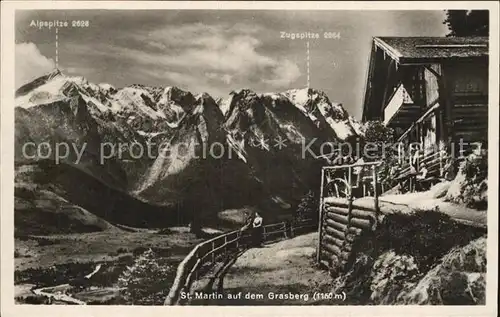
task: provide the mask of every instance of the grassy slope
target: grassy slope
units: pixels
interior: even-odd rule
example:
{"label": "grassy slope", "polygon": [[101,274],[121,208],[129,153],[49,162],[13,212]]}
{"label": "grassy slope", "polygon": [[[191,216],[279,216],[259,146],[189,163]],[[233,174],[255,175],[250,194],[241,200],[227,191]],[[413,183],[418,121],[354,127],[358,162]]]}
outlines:
{"label": "grassy slope", "polygon": [[56,264],[62,264],[70,262],[84,262],[107,261],[116,259],[118,255],[129,254],[137,248],[157,248],[175,250],[181,259],[193,246],[201,241],[192,234],[188,233],[186,228],[172,228],[172,233],[165,235],[146,230],[135,232],[129,232],[124,230],[116,229],[80,234],[64,234],[45,236],[35,236],[16,238],[15,243],[16,256],[15,261],[15,270],[20,271],[30,268],[39,268],[44,269]]}

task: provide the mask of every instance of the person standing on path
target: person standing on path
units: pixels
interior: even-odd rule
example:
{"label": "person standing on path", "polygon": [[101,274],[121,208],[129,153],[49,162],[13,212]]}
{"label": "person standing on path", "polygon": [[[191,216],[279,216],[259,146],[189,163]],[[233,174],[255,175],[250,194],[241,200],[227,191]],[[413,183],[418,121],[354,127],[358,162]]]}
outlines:
{"label": "person standing on path", "polygon": [[247,212],[247,217],[244,225],[241,229],[242,234],[249,238],[248,242],[249,246],[256,247],[261,247],[263,243],[263,226],[262,228],[263,218],[255,211],[252,210]]}
{"label": "person standing on path", "polygon": [[253,221],[252,238],[252,239],[254,247],[261,247],[263,244],[264,240],[262,223],[263,219],[256,211],[255,216]]}

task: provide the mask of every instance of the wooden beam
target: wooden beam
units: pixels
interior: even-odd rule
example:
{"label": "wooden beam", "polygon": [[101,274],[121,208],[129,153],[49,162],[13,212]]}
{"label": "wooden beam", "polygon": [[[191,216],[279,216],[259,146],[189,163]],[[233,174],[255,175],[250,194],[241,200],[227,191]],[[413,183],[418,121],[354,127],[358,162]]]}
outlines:
{"label": "wooden beam", "polygon": [[377,189],[378,185],[377,172],[377,166],[373,165],[372,168],[373,185],[374,189],[374,199],[375,217],[375,221],[374,226],[377,226],[378,224],[378,217],[380,212],[378,194]]}
{"label": "wooden beam", "polygon": [[438,102],[431,107],[423,114],[420,117],[416,122],[419,123],[425,120],[427,116],[429,116],[432,112],[440,107],[440,105]]}
{"label": "wooden beam", "polygon": [[426,45],[417,45],[414,47],[419,48],[488,48],[488,45],[486,44],[428,44]]}
{"label": "wooden beam", "polygon": [[374,38],[374,42],[375,46],[377,46],[381,49],[388,55],[393,59],[399,62],[400,57],[401,57],[399,52],[396,51],[390,46],[382,40],[379,38]]}
{"label": "wooden beam", "polygon": [[441,75],[443,79],[440,81],[438,81],[439,103],[443,105],[443,109],[444,129],[442,137],[445,142],[445,144],[449,144],[450,141],[453,140],[454,135],[453,130],[453,105],[451,101],[451,95],[449,90],[447,86],[448,86],[447,80],[444,76],[445,72],[444,68],[445,68],[443,64],[441,64]]}
{"label": "wooden beam", "polygon": [[329,235],[325,233],[324,236],[325,243],[326,242],[330,242],[334,245],[340,248],[343,248],[344,246],[344,239],[339,239],[330,235]]}
{"label": "wooden beam", "polygon": [[340,257],[341,255],[342,257],[342,252],[340,248],[336,246],[325,243],[324,243],[320,245],[323,247],[321,248],[323,248],[331,253],[332,253]]}
{"label": "wooden beam", "polygon": [[446,86],[446,81],[444,75],[443,64],[439,64],[441,69],[441,75],[436,71],[429,65],[423,66],[436,77],[438,85],[438,101],[441,106],[437,116],[437,118],[439,121],[437,127],[437,137],[438,141],[444,141],[446,144],[450,141],[453,135],[451,117],[453,112],[450,98],[451,97]]}
{"label": "wooden beam", "polygon": [[318,209],[319,217],[318,233],[317,258],[317,263],[320,264],[320,260],[321,244],[322,237],[323,217],[323,204],[324,186],[325,170],[323,167],[321,171],[320,193],[319,210]]}
{"label": "wooden beam", "polygon": [[[386,84],[384,91],[384,93],[382,101],[382,107],[384,111],[387,105],[388,93],[389,87],[391,87],[392,82],[389,81],[392,74],[393,74],[392,70],[395,63],[395,60],[391,59],[388,66],[385,81],[384,81]],[[385,52],[384,55],[385,57]]]}
{"label": "wooden beam", "polygon": [[375,222],[375,218],[369,218],[372,220],[356,218],[349,219],[349,217],[339,215],[332,213],[327,213],[326,225],[333,226],[335,227],[338,223],[345,225],[348,229],[352,226],[361,229],[366,229],[371,228],[371,225]]}
{"label": "wooden beam", "polygon": [[[357,217],[355,218],[371,219],[375,217],[375,212],[371,211],[366,211],[358,209],[354,206],[351,212],[352,216]],[[326,212],[332,212],[337,214],[344,215],[344,216],[349,214],[349,210],[345,208],[332,206],[325,207]]]}
{"label": "wooden beam", "polygon": [[397,142],[401,142],[413,129],[415,126],[414,121],[409,128],[404,132],[403,133],[399,138],[397,141]]}
{"label": "wooden beam", "polygon": [[333,227],[329,227],[327,225],[324,229],[324,232],[330,234],[328,235],[334,236],[340,239],[345,239],[346,233]]}
{"label": "wooden beam", "polygon": [[425,65],[424,68],[426,69],[434,75],[438,81],[442,80],[442,75],[437,72],[428,65]]}

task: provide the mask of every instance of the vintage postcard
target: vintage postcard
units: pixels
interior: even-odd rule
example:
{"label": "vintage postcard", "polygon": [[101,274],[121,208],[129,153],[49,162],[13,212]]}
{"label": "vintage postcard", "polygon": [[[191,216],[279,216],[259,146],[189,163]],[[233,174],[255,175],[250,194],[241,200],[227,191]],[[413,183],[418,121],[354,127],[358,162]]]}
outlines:
{"label": "vintage postcard", "polygon": [[498,265],[498,70],[499,6],[497,2],[190,2],[83,1],[70,2],[2,1],[1,102],[1,316],[119,316],[154,315],[316,316],[335,315],[496,316]]}

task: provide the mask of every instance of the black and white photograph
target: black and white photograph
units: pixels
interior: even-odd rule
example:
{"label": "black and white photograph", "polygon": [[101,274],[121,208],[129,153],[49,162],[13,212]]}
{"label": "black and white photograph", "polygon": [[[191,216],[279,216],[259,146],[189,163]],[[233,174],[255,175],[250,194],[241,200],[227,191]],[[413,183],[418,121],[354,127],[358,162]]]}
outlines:
{"label": "black and white photograph", "polygon": [[[2,281],[2,312],[8,316],[17,309],[49,309],[57,316],[64,305],[85,316],[92,311],[75,308],[81,305],[118,308],[131,314],[130,306],[161,306],[160,314],[174,314],[168,306],[239,306],[237,313],[257,306],[288,307],[294,316],[312,315],[304,307],[321,306],[324,312],[362,306],[404,309],[398,314],[438,306],[449,307],[456,314],[496,316],[498,259],[498,3],[436,3],[369,3],[331,6],[330,2],[239,2],[214,2],[185,4],[162,2],[74,2],[31,3],[5,2],[2,11],[1,199]],[[446,311],[426,310],[427,314],[447,315]]]}

